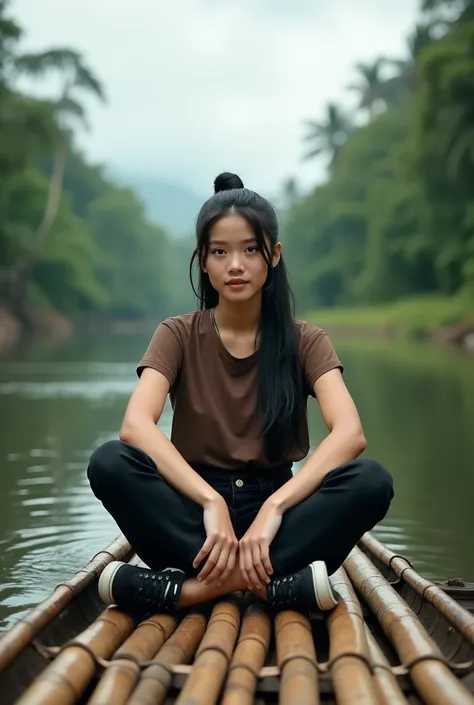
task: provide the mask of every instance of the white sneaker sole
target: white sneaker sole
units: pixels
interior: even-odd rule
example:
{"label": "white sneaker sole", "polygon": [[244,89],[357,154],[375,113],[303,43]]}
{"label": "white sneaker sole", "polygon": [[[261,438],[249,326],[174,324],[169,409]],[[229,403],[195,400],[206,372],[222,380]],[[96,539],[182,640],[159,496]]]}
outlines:
{"label": "white sneaker sole", "polygon": [[[112,591],[112,586],[116,573],[121,566],[126,565],[124,562],[114,561],[107,565],[106,567],[102,572],[99,579],[98,588],[99,595],[103,602],[107,605],[115,604],[115,602]],[[183,571],[171,567],[167,567],[161,572],[172,571],[183,573]]]}
{"label": "white sneaker sole", "polygon": [[313,580],[314,591],[319,609],[323,611],[328,611],[334,609],[338,603],[337,595],[334,591],[329,578],[325,562],[321,561],[316,561],[310,564]]}
{"label": "white sneaker sole", "polygon": [[106,605],[115,604],[112,592],[112,584],[116,573],[119,568],[126,564],[119,561],[114,561],[107,565],[106,567],[102,572],[99,579],[98,588],[99,596]]}

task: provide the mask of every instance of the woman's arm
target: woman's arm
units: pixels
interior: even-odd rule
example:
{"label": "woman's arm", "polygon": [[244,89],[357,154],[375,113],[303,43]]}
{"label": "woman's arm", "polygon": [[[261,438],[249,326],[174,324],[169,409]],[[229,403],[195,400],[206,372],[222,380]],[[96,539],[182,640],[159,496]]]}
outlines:
{"label": "woman's arm", "polygon": [[161,416],[169,389],[169,382],[163,374],[154,369],[146,367],[142,372],[140,380],[129,401],[120,432],[120,440],[135,446],[144,451],[155,463],[163,477],[180,491],[202,506],[219,496],[217,492],[189,465],[167,437],[156,425]]}
{"label": "woman's arm", "polygon": [[193,567],[197,569],[205,561],[198,575],[198,579],[212,582],[219,579],[223,582],[233,570],[236,559],[238,544],[225,500],[189,465],[167,437],[156,425],[161,415],[169,389],[169,381],[161,372],[149,367],[144,367],[139,382],[129,401],[120,433],[120,439],[143,450],[155,463],[161,475],[172,485],[203,507],[203,521],[206,534],[206,539],[193,561]]}
{"label": "woman's arm", "polygon": [[326,425],[330,433],[308,458],[299,471],[267,500],[283,513],[313,493],[319,487],[327,473],[337,467],[356,458],[366,447],[366,441],[357,409],[344,382],[340,369],[332,369],[317,379],[313,387]]}

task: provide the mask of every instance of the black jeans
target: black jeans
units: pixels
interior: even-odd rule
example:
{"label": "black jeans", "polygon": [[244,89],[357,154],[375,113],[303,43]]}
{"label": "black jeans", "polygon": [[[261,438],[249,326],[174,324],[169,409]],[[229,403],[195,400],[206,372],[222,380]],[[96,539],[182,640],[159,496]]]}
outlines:
{"label": "black jeans", "polygon": [[[92,490],[113,518],[142,561],[155,570],[170,566],[182,569],[189,576],[197,575],[202,566],[195,570],[191,564],[206,539],[202,507],[170,485],[160,474],[153,460],[139,448],[117,440],[107,442],[93,452],[87,471]],[[291,574],[317,560],[325,561],[330,575],[338,568],[361,537],[386,515],[394,493],[392,479],[388,472],[374,460],[359,458],[329,472],[318,490],[284,513],[281,526],[270,546],[270,556],[275,576]],[[289,470],[276,473],[248,471],[235,472],[206,468],[195,468],[226,500],[237,539],[242,537],[256,516],[263,502],[292,476]]]}

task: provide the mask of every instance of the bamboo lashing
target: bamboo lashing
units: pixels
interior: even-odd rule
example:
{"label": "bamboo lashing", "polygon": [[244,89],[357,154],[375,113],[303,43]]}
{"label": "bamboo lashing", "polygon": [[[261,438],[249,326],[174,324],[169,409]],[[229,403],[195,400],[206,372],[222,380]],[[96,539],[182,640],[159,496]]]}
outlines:
{"label": "bamboo lashing", "polygon": [[308,619],[300,613],[286,609],[275,616],[275,629],[277,656],[277,662],[280,669],[280,684],[279,705],[319,705],[319,677],[316,660],[316,654],[311,627]]}
{"label": "bamboo lashing", "polygon": [[364,620],[358,599],[344,569],[340,568],[334,575],[333,584],[341,598],[338,605],[328,616],[327,621],[330,647],[329,656],[330,671],[338,705],[351,705],[359,702],[365,705],[379,705],[370,665],[369,650],[366,635]]}
{"label": "bamboo lashing", "polygon": [[108,609],[94,621],[91,625],[60,652],[56,658],[34,681],[18,701],[16,705],[74,705],[81,696],[91,681],[96,671],[96,663],[92,654],[100,658],[109,658],[131,633],[135,622],[128,616],[116,609]]}
{"label": "bamboo lashing", "polygon": [[[89,697],[88,705],[162,705],[169,702],[209,705],[218,701],[224,705],[253,705],[269,698],[282,704],[315,705],[334,690],[333,700],[339,705],[360,702],[369,705],[409,705],[416,689],[425,705],[463,705],[474,702],[471,693],[474,668],[468,652],[474,645],[474,618],[440,587],[417,574],[409,562],[366,533],[361,543],[373,561],[379,560],[403,582],[401,596],[390,585],[363,552],[355,548],[333,580],[343,600],[324,620],[319,614],[315,624],[330,635],[328,661],[317,663],[311,623],[298,612],[283,611],[274,619],[278,666],[266,666],[272,625],[266,605],[257,600],[245,610],[239,635],[240,611],[232,595],[216,605],[208,625],[209,606],[193,610],[176,626],[175,618],[158,614],[136,626],[132,618],[110,607],[85,629],[87,615],[93,618],[102,605],[97,598],[96,580],[102,569],[113,559],[130,560],[131,550],[123,536],[102,551],[68,581],[58,586],[49,598],[40,603],[0,639],[0,674],[6,673],[0,689],[0,700],[21,705],[75,705]],[[390,665],[364,620],[354,588],[374,614],[403,665]],[[81,628],[85,631],[63,646],[48,646],[68,634],[76,634]],[[443,654],[431,638],[423,623],[442,647]],[[54,659],[37,677],[40,666]],[[96,677],[100,676],[94,691],[88,695]],[[408,607],[412,603],[419,616]],[[461,600],[469,594],[460,591]],[[77,604],[69,605],[79,596]]]}
{"label": "bamboo lashing", "polygon": [[399,685],[395,676],[390,669],[390,664],[377,643],[370,631],[365,626],[366,630],[368,646],[374,674],[374,684],[377,692],[380,705],[409,705]]}
{"label": "bamboo lashing", "polygon": [[137,628],[115,653],[113,661],[103,674],[88,703],[90,705],[125,705],[140,677],[141,672],[139,662],[149,660],[155,655],[176,628],[176,619],[168,615],[154,615],[139,624]]}
{"label": "bamboo lashing", "polygon": [[410,676],[426,705],[474,705],[474,698],[448,668],[438,647],[430,637],[414,613],[383,577],[363,552],[358,548],[354,548],[344,564],[352,583],[375,615],[385,633],[394,645],[402,664],[413,664],[410,668]]}
{"label": "bamboo lashing", "polygon": [[93,557],[84,568],[80,570],[69,580],[57,586],[51,595],[40,603],[23,618],[16,623],[7,633],[0,638],[0,672],[4,670],[28,644],[30,644],[49,623],[66,608],[73,598],[93,582],[107,564],[114,560],[126,560],[131,554],[130,546],[124,537],[119,537],[108,546]]}
{"label": "bamboo lashing", "polygon": [[254,698],[260,671],[264,665],[269,646],[271,633],[271,621],[267,610],[263,604],[254,604],[247,608],[243,619],[242,626],[237,646],[234,652],[220,705],[252,705]]}
{"label": "bamboo lashing", "polygon": [[431,604],[445,617],[468,642],[474,646],[474,616],[464,609],[439,586],[418,574],[411,565],[406,558],[397,555],[377,540],[368,532],[362,539],[362,544],[372,554],[379,559],[399,577],[403,579],[418,595]]}
{"label": "bamboo lashing", "polygon": [[198,649],[192,669],[176,701],[181,705],[212,705],[217,702],[227,671],[238,635],[240,624],[240,609],[237,601],[229,596],[214,607],[205,635]]}
{"label": "bamboo lashing", "polygon": [[197,612],[186,616],[172,635],[158,652],[154,659],[155,663],[144,670],[136,688],[128,701],[128,705],[161,705],[165,700],[172,682],[171,667],[181,664],[188,664],[193,657],[205,633],[208,621],[204,615]]}

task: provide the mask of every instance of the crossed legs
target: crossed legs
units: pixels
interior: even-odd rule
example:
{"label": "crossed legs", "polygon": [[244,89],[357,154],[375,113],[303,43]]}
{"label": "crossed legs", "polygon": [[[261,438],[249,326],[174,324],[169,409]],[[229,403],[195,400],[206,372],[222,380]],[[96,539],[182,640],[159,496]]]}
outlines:
{"label": "crossed legs", "polygon": [[[246,590],[247,586],[237,561],[234,570],[222,585],[201,583],[195,577],[198,571],[191,566],[205,539],[201,507],[179,492],[165,481],[149,456],[139,449],[120,441],[109,441],[93,452],[88,469],[88,476],[93,492],[112,516],[138,555],[151,569],[158,570],[171,566],[182,569],[188,577],[182,585],[179,607],[186,607],[211,600],[234,591]],[[335,469],[328,474],[317,491],[285,513],[279,530],[270,547],[270,555],[275,577],[287,575],[302,569],[315,560],[325,561],[329,575],[335,572],[361,537],[385,516],[393,496],[393,485],[391,476],[378,462],[360,457]],[[261,597],[267,597],[264,586],[251,590]]]}

